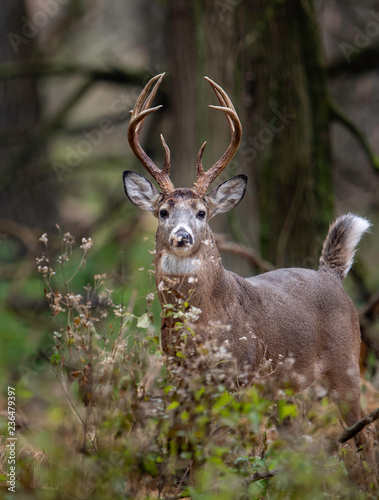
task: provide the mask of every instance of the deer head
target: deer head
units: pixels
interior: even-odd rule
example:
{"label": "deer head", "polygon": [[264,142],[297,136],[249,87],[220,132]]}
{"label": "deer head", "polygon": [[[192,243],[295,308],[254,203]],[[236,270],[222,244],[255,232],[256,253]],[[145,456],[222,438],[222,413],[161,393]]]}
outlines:
{"label": "deer head", "polygon": [[161,139],[165,152],[165,159],[162,169],[158,168],[142,148],[139,141],[139,137],[144,121],[149,114],[157,110],[162,106],[150,107],[163,78],[164,73],[151,79],[141,93],[131,114],[128,136],[130,147],[142,164],[155,180],[161,189],[160,193],[151,182],[133,171],[125,171],[123,175],[125,191],[131,202],[142,209],[150,211],[158,218],[159,224],[158,232],[161,246],[179,258],[194,254],[206,237],[208,220],[215,215],[230,210],[242,200],[246,189],[247,179],[246,175],[238,175],[224,182],[207,194],[208,187],[224,170],[235,154],[241,141],[242,128],[238,116],[230,99],[224,90],[209,78],[205,77],[213,89],[221,106],[209,106],[225,113],[231,132],[230,144],[224,154],[206,173],[203,168],[202,157],[206,143],[202,145],[197,156],[196,169],[197,179],[193,188],[175,188],[170,178],[170,151],[162,135]]}

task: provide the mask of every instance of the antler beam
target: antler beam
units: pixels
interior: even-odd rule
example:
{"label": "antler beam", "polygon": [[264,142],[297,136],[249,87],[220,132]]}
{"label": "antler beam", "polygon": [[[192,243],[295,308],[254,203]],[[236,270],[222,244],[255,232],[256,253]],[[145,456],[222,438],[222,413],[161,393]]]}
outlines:
{"label": "antler beam", "polygon": [[[170,177],[170,151],[162,135],[161,139],[165,152],[165,161],[162,169],[159,169],[147,154],[142,148],[139,141],[139,137],[145,120],[147,116],[161,108],[163,106],[150,107],[165,74],[164,72],[152,78],[146,85],[139,96],[134,108],[131,112],[131,118],[128,131],[128,139],[131,149],[145,168],[152,176],[161,188],[164,195],[173,192],[175,189]],[[208,77],[205,77],[213,89],[221,105],[217,106],[210,105],[212,109],[220,110],[225,113],[231,132],[231,139],[228,148],[219,160],[206,172],[204,172],[202,161],[202,156],[206,143],[203,144],[198,153],[196,168],[197,178],[194,189],[199,194],[204,196],[209,186],[221,173],[226,167],[234,156],[240,144],[242,135],[242,127],[235,109],[229,97],[223,89]]]}
{"label": "antler beam", "polygon": [[[157,92],[165,73],[162,73],[152,78],[146,85],[139,96],[133,110],[131,112],[131,118],[128,130],[128,139],[130,147],[138,159],[155,180],[162,190],[163,194],[167,194],[175,190],[174,186],[170,178],[170,151],[162,135],[161,139],[165,152],[165,161],[162,169],[159,169],[142,148],[139,141],[139,136],[146,118],[150,114],[160,109],[162,105],[151,108],[151,104]],[[152,89],[149,95],[151,87]]]}
{"label": "antler beam", "polygon": [[208,77],[205,77],[213,89],[221,105],[222,106],[216,106],[210,105],[211,108],[223,111],[226,115],[227,120],[229,124],[231,132],[231,140],[227,149],[220,159],[205,173],[202,164],[202,156],[206,143],[203,143],[199,151],[196,168],[197,172],[197,180],[195,184],[195,189],[199,194],[204,195],[210,185],[221,173],[223,171],[234,156],[240,144],[242,135],[242,126],[231,100],[223,89]]}

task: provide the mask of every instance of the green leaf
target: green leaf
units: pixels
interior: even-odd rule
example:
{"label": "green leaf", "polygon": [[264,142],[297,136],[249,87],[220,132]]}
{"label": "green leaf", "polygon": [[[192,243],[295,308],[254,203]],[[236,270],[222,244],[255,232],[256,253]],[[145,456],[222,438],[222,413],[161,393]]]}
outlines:
{"label": "green leaf", "polygon": [[59,353],[55,353],[51,356],[50,361],[54,366],[58,365],[61,359],[61,355]]}
{"label": "green leaf", "polygon": [[294,404],[286,403],[286,402],[282,400],[278,402],[278,408],[279,420],[282,421],[287,417],[296,417],[298,413],[297,414],[297,409],[295,405]]}
{"label": "green leaf", "polygon": [[223,392],[221,396],[216,402],[213,406],[213,409],[217,410],[228,404],[231,400],[232,398],[227,392]]}
{"label": "green leaf", "polygon": [[176,408],[181,405],[180,404],[178,401],[175,401],[171,403],[167,408],[167,410],[171,410]]}
{"label": "green leaf", "polygon": [[140,328],[148,328],[150,324],[149,318],[147,313],[145,313],[138,319],[137,323],[137,327]]}
{"label": "green leaf", "polygon": [[202,387],[195,393],[195,399],[198,400],[199,400],[201,396],[202,396],[205,391],[205,389],[206,388]]}

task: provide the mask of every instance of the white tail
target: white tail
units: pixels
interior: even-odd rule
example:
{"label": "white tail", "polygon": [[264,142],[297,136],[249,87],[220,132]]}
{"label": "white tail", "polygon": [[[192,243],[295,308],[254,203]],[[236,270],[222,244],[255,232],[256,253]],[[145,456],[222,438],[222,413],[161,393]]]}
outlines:
{"label": "white tail", "polygon": [[349,213],[336,219],[329,229],[328,235],[324,243],[320,260],[320,268],[327,267],[337,273],[341,279],[345,278],[353,264],[356,248],[363,234],[368,231],[371,225],[368,220]]}

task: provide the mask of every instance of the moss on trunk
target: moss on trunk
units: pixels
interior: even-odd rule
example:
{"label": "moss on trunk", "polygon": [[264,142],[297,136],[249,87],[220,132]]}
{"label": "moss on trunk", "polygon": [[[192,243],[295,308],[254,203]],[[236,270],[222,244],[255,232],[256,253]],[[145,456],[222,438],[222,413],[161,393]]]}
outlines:
{"label": "moss on trunk", "polygon": [[261,245],[263,256],[279,266],[300,265],[317,267],[317,252],[332,215],[333,202],[328,99],[328,91],[322,63],[319,36],[310,1],[265,2],[253,0],[243,2],[238,12],[243,48],[241,55],[243,71],[247,76],[248,115],[245,128],[244,159],[255,175],[258,192],[261,229]]}

